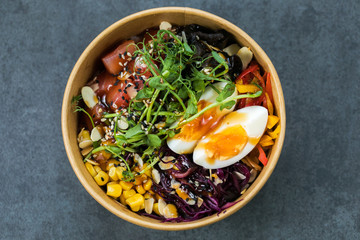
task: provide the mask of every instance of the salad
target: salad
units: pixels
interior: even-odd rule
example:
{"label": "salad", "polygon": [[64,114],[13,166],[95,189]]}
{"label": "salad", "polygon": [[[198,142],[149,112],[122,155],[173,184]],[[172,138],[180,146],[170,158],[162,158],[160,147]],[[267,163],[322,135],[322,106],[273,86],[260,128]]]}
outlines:
{"label": "salad", "polygon": [[280,132],[279,118],[274,111],[270,75],[261,68],[248,47],[239,45],[231,35],[223,30],[215,31],[198,25],[174,26],[167,22],[162,22],[159,27],[147,30],[122,42],[111,51],[104,54],[101,60],[103,65],[81,90],[80,95],[72,97],[75,111],[80,112],[78,141],[86,168],[99,186],[103,188],[106,194],[138,214],[165,221],[191,221],[218,213],[237,203],[239,198],[248,188],[268,162],[267,155]]}

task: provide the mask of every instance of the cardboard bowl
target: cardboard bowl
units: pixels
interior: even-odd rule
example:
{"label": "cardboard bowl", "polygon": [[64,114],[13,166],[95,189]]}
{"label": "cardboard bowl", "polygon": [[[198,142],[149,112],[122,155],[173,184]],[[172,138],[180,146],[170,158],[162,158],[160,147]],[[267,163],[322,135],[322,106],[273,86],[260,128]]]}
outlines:
{"label": "cardboard bowl", "polygon": [[[112,213],[125,220],[138,225],[149,228],[163,230],[183,230],[196,228],[216,222],[229,216],[237,211],[244,206],[258,193],[270,176],[276,165],[282,149],[285,133],[285,125],[286,121],[284,99],[280,82],[276,70],[268,57],[258,44],[243,31],[231,23],[219,17],[204,11],[182,7],[167,7],[147,10],[133,14],[118,21],[106,29],[101,33],[92,41],[79,58],[72,71],[68,80],[63,99],[61,123],[64,143],[68,158],[74,171],[81,183],[93,198]],[[100,57],[121,41],[138,34],[147,28],[158,26],[161,21],[167,21],[173,24],[179,25],[183,25],[195,23],[213,29],[223,29],[233,35],[241,45],[250,47],[253,52],[256,59],[263,69],[271,74],[271,78],[273,90],[275,110],[280,119],[281,131],[271,151],[268,164],[263,169],[255,181],[245,193],[238,199],[242,200],[224,212],[190,222],[182,222],[178,223],[172,222],[163,222],[139,215],[129,210],[125,206],[106,195],[104,191],[98,186],[92,177],[85,168],[77,141],[78,128],[77,115],[73,110],[71,103],[72,97],[78,95],[82,86],[90,79],[101,64]]]}

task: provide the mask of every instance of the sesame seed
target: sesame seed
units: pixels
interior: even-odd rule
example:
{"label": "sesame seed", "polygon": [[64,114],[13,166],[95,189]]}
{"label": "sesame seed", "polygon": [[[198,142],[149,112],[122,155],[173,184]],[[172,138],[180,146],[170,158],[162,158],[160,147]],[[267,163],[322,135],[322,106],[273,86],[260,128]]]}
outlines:
{"label": "sesame seed", "polygon": [[122,62],[119,62],[119,65],[122,66],[123,66]]}
{"label": "sesame seed", "polygon": [[125,100],[125,97],[124,96],[120,97],[124,100]]}
{"label": "sesame seed", "polygon": [[122,92],[122,90],[120,89],[118,89],[118,92]]}
{"label": "sesame seed", "polygon": [[114,82],[114,86],[117,86],[119,82],[119,80],[116,80],[115,84]]}
{"label": "sesame seed", "polygon": [[130,52],[129,53],[128,51],[127,56],[131,57],[132,56]]}

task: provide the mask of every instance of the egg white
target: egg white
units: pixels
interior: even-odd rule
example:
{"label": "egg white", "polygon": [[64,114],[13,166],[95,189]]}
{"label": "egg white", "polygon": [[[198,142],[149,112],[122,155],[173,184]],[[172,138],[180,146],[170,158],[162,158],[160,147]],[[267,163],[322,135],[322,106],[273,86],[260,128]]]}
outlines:
{"label": "egg white", "polygon": [[[260,138],[265,130],[268,118],[268,112],[266,108],[259,106],[251,106],[249,107],[243,108],[234,112],[241,113],[243,117],[245,114],[245,120],[242,116],[238,119],[229,116],[230,114],[224,117],[217,127],[215,131],[211,131],[206,134],[198,143],[194,150],[193,155],[193,160],[196,164],[208,169],[214,169],[226,167],[231,165],[240,160],[244,157],[251,152],[256,145],[254,145],[248,141],[247,142],[242,150],[235,156],[225,160],[221,160],[217,159],[211,165],[211,160],[207,154],[205,149],[204,144],[210,141],[212,135],[220,133],[227,128],[235,126],[241,126],[246,132],[249,138]],[[221,142],[217,143],[221,146]]]}

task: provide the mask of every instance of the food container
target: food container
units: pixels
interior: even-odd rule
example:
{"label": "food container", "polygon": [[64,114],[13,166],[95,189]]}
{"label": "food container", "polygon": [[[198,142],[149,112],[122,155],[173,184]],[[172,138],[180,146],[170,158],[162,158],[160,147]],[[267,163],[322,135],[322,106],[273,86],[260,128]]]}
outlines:
{"label": "food container", "polygon": [[[259,191],[264,185],[273,171],[276,165],[282,149],[285,133],[285,125],[286,121],[284,99],[280,82],[276,71],[272,63],[266,54],[254,40],[238,27],[224,19],[209,13],[203,11],[190,8],[180,7],[163,7],[144,11],[133,14],[118,21],[106,29],[101,33],[92,41],[79,58],[72,71],[68,80],[63,99],[61,123],[64,143],[68,158],[74,171],[81,183],[93,198],[112,213],[125,220],[138,225],[149,228],[163,230],[183,230],[196,228],[216,222],[233,214],[248,203]],[[269,162],[263,169],[255,181],[250,187],[239,199],[238,203],[219,214],[214,215],[190,222],[163,222],[147,217],[139,215],[108,196],[105,193],[96,183],[85,167],[83,160],[77,141],[78,128],[77,115],[71,105],[71,101],[72,97],[78,95],[82,86],[92,77],[101,64],[101,56],[115,46],[121,41],[138,34],[147,28],[158,26],[161,21],[167,21],[173,24],[180,25],[186,25],[195,23],[213,29],[223,29],[232,34],[241,45],[250,47],[256,59],[263,69],[271,74],[271,79],[273,91],[275,110],[280,119],[281,131],[269,155]]]}

